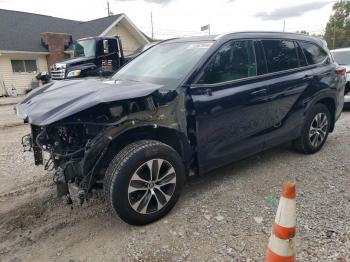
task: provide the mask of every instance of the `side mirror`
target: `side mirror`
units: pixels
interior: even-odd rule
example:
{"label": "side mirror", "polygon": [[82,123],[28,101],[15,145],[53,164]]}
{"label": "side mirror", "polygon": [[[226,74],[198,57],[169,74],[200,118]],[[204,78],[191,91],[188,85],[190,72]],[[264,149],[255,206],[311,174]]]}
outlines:
{"label": "side mirror", "polygon": [[103,40],[103,52],[104,54],[108,54],[109,52],[109,44],[108,40]]}

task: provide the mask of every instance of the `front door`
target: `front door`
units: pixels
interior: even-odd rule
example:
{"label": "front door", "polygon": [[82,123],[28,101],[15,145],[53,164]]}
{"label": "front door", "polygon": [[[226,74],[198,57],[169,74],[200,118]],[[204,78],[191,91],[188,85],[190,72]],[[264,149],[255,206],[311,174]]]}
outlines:
{"label": "front door", "polygon": [[191,86],[190,91],[195,109],[197,142],[197,153],[200,170],[200,172],[205,172],[251,154],[262,150],[264,142],[264,132],[268,126],[268,119],[266,104],[267,92],[267,88],[264,81],[259,80],[254,44],[253,40],[232,40],[222,46],[205,67],[195,84]]}

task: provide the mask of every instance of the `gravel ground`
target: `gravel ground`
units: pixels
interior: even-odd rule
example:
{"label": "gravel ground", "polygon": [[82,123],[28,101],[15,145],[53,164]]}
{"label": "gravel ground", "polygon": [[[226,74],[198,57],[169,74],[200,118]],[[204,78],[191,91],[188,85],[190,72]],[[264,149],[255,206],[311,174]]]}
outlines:
{"label": "gravel ground", "polygon": [[13,105],[18,103],[23,100],[25,96],[24,95],[20,95],[16,97],[0,97],[0,106],[5,105]]}
{"label": "gravel ground", "polygon": [[29,128],[23,125],[15,127],[0,129],[0,261],[154,261],[262,261],[277,207],[283,181],[287,179],[297,179],[297,261],[325,261],[350,262],[350,164],[348,160],[350,153],[350,112],[344,112],[337,125],[335,132],[331,134],[323,150],[316,154],[307,156],[296,153],[286,145],[259,154],[215,171],[200,177],[190,178],[178,203],[169,215],[157,222],[143,227],[129,226],[107,211],[102,198],[97,194],[93,200],[83,206],[66,206],[56,199],[51,175],[43,171],[41,167],[34,167],[31,153],[23,153],[20,144],[20,137],[28,132]]}
{"label": "gravel ground", "polygon": [[15,115],[14,106],[15,105],[1,105],[0,103],[0,129],[22,125],[23,124],[23,120],[19,118]]}

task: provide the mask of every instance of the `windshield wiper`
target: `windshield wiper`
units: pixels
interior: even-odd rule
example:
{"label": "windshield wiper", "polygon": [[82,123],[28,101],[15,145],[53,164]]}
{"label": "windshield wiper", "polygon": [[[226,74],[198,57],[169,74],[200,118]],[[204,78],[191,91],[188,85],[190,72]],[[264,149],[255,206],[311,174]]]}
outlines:
{"label": "windshield wiper", "polygon": [[136,82],[140,82],[140,81],[128,79],[117,78],[112,80],[119,81],[125,81]]}

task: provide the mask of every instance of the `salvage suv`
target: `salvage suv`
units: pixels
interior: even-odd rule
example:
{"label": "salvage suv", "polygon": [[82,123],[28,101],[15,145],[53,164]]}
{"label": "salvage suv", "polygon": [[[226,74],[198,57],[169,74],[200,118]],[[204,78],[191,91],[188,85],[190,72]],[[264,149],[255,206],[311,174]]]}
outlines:
{"label": "salvage suv", "polygon": [[[81,202],[89,198],[96,189],[103,189],[107,202],[125,222],[132,224],[146,224],[161,218],[171,210],[178,199],[187,176],[204,173],[282,143],[292,141],[296,149],[306,154],[313,154],[321,149],[341,113],[344,101],[345,69],[338,67],[321,41],[301,34],[261,32],[241,32],[217,36],[197,37],[170,40],[159,44],[148,50],[123,67],[109,80],[88,79],[59,81],[48,84],[30,93],[17,107],[17,114],[31,125],[31,134],[23,138],[23,146],[33,148],[35,162],[55,170],[54,178],[60,195],[70,199],[74,187]],[[43,151],[48,153],[47,161],[43,161]]]}

